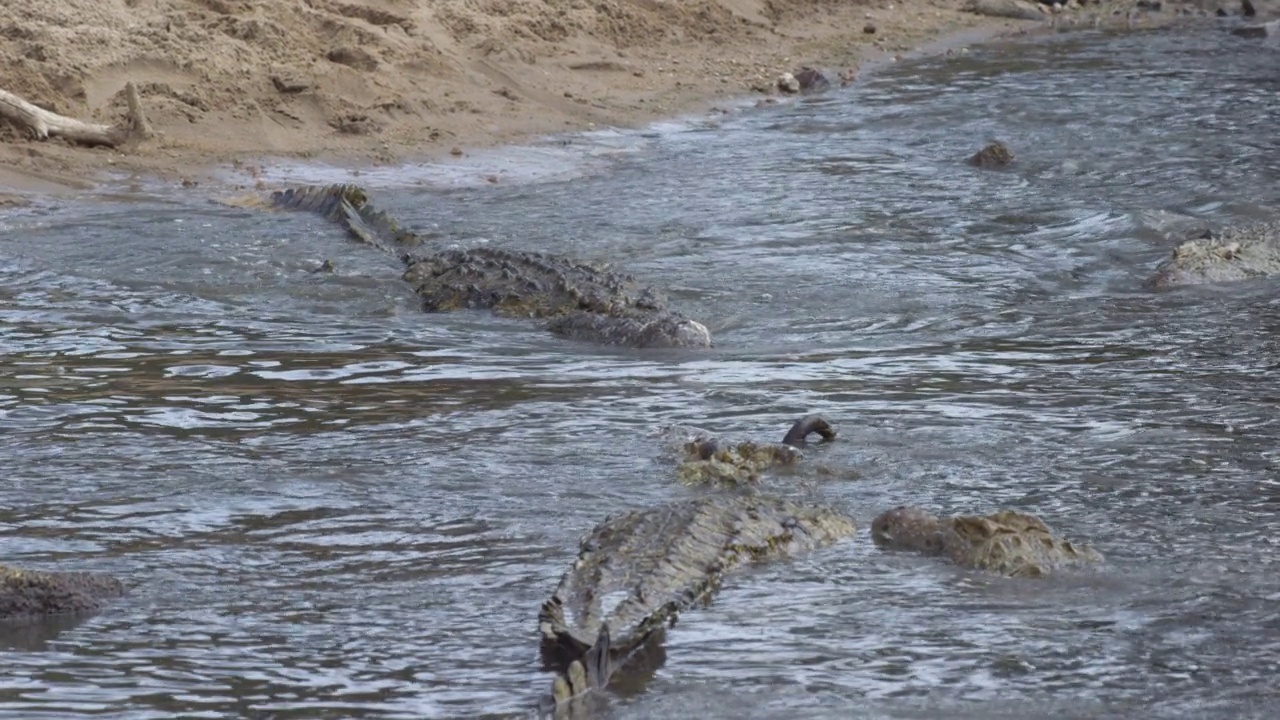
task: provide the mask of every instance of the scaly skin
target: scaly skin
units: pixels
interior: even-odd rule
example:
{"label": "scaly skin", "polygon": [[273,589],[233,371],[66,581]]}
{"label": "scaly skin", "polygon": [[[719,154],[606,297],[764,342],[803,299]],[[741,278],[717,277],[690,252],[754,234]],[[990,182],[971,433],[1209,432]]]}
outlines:
{"label": "scaly skin", "polygon": [[1008,510],[1001,510],[986,516],[966,516],[938,517],[918,507],[901,506],[880,514],[872,523],[872,537],[876,544],[887,549],[914,551],[933,556],[945,556],[958,565],[1014,577],[1045,577],[1061,569],[1101,563],[1103,556],[1088,545],[1076,544],[1058,537],[1035,515]]}
{"label": "scaly skin", "polygon": [[124,585],[113,577],[93,573],[75,572],[49,572],[26,570],[0,564],[0,621],[29,620],[55,615],[71,615],[98,611],[111,600],[126,593]]}
{"label": "scaly skin", "polygon": [[1167,259],[1158,266],[1152,283],[1158,290],[1180,285],[1224,283],[1280,275],[1280,223],[1255,223],[1207,233],[1203,236],[1180,244]]}
{"label": "scaly skin", "polygon": [[834,509],[756,495],[709,498],[679,501],[606,519],[581,541],[579,556],[539,613],[542,658],[547,667],[557,671],[552,697],[558,704],[595,688],[605,687],[616,670],[687,608],[710,599],[726,575],[748,564],[796,556],[855,533],[853,520]]}
{"label": "scaly skin", "polygon": [[345,226],[353,236],[400,259],[407,266],[403,277],[422,298],[426,312],[445,312],[462,309],[487,308],[500,315],[544,319],[549,332],[571,339],[641,348],[703,348],[713,346],[710,332],[704,325],[669,309],[665,297],[653,288],[640,286],[632,277],[548,254],[487,248],[447,250],[415,256],[405,249],[422,243],[420,237],[401,228],[391,217],[369,205],[366,194],[359,186],[343,184],[324,187],[304,187],[274,193],[270,199],[275,207],[314,212]]}
{"label": "scaly skin", "polygon": [[755,483],[760,480],[760,473],[774,467],[794,465],[805,457],[800,449],[806,445],[808,436],[817,433],[825,443],[836,438],[836,432],[825,419],[817,415],[808,415],[796,421],[780,443],[759,443],[752,441],[728,442],[702,429],[686,426],[675,426],[663,429],[664,443],[680,457],[677,467],[677,476],[683,484],[694,485],[722,483],[735,486]]}

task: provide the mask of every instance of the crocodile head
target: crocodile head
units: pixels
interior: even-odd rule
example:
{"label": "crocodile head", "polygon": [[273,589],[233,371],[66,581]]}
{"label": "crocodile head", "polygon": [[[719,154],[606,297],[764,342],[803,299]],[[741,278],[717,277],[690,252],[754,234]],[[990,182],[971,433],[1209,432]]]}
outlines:
{"label": "crocodile head", "polygon": [[872,539],[879,546],[890,549],[910,550],[932,555],[940,555],[946,550],[945,533],[947,526],[946,521],[918,507],[899,506],[881,514],[874,519],[871,528]]}
{"label": "crocodile head", "polygon": [[1159,265],[1150,283],[1158,290],[1181,285],[1234,282],[1260,277],[1280,275],[1280,223],[1261,222],[1225,228],[1219,231],[1210,231],[1181,243]]}
{"label": "crocodile head", "polygon": [[796,465],[805,457],[800,448],[805,446],[807,436],[816,433],[825,441],[833,440],[837,433],[826,420],[817,415],[808,415],[796,421],[781,442],[727,441],[697,428],[682,428],[671,434],[671,439],[679,442],[681,459],[677,472],[681,481],[687,484],[701,484],[709,482],[723,482],[733,485],[758,482],[761,472],[775,467]]}

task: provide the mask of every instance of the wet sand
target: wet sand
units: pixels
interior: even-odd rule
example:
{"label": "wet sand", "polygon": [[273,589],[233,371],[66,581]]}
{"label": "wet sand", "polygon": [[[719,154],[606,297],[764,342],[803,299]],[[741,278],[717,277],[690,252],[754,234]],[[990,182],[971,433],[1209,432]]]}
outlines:
{"label": "wet sand", "polygon": [[0,192],[53,193],[147,177],[190,187],[225,182],[252,189],[274,159],[313,160],[355,168],[428,160],[447,163],[479,149],[518,143],[554,133],[608,127],[636,127],[663,118],[707,111],[735,97],[788,98],[776,88],[778,75],[808,65],[821,69],[837,88],[869,64],[920,50],[946,51],[1003,33],[1024,32],[1045,23],[984,17],[962,9],[964,0],[846,3],[819,0],[710,0],[692,3],[609,1],[573,9],[537,0],[515,0],[483,10],[459,0],[414,3],[389,0],[234,2],[227,0],[153,0],[127,8],[91,0],[37,0],[0,8],[0,22],[13,29],[0,51],[8,68],[4,88],[54,112],[107,124],[125,117],[124,83],[135,82],[158,137],[126,150],[77,146],[58,139],[38,141],[6,123],[0,131]]}

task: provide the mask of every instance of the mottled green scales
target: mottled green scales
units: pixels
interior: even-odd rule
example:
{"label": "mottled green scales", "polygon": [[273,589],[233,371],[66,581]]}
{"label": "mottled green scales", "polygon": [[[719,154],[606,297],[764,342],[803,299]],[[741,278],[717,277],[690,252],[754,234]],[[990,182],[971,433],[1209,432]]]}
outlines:
{"label": "mottled green scales", "polygon": [[579,555],[539,614],[542,657],[548,668],[558,671],[552,690],[557,703],[607,684],[612,674],[656,632],[670,625],[682,611],[711,597],[726,575],[749,563],[795,556],[854,534],[854,520],[832,508],[755,495],[683,500],[606,519],[581,541]]}
{"label": "mottled green scales", "polygon": [[547,330],[561,337],[604,344],[648,348],[711,348],[711,334],[704,325],[668,308],[665,296],[653,287],[641,286],[633,277],[552,254],[494,248],[452,249],[415,254],[422,238],[402,228],[388,215],[369,204],[365,191],[356,185],[344,184],[321,187],[301,187],[274,193],[270,200],[275,207],[314,212],[342,225],[356,238],[400,259],[407,267],[402,277],[421,298],[426,312],[446,312],[467,309],[486,309],[503,316],[542,319]]}
{"label": "mottled green scales", "polygon": [[1090,546],[1057,537],[1038,516],[1005,509],[985,516],[962,516],[940,517],[918,507],[901,506],[880,514],[872,523],[872,538],[879,545],[887,549],[916,551],[927,555],[947,557],[957,565],[1013,577],[1044,577],[1062,569],[1098,564],[1103,561],[1102,555]]}

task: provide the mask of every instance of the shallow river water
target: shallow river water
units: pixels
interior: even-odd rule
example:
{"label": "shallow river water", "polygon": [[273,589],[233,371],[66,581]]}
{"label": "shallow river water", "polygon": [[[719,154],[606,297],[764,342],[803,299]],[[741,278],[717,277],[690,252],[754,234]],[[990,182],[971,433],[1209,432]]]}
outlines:
{"label": "shallow river water", "polygon": [[[600,717],[811,718],[884,717],[1274,717],[1280,668],[1280,424],[1277,419],[1280,312],[1271,281],[1153,294],[1142,283],[1172,244],[1142,219],[1153,209],[1187,213],[1221,224],[1271,216],[1280,177],[1280,51],[1206,28],[1121,35],[1090,33],[976,48],[963,57],[904,61],[827,96],[702,122],[576,137],[513,153],[529,169],[577,158],[576,172],[495,184],[397,182],[391,173],[365,175],[377,203],[443,243],[541,249],[612,262],[668,291],[675,306],[711,326],[718,346],[709,352],[608,349],[555,339],[534,324],[477,313],[423,315],[398,277],[397,265],[314,216],[228,208],[186,192],[66,199],[0,217],[0,563],[107,571],[130,581],[132,596],[76,627],[0,632],[0,718],[413,718],[529,716],[550,684],[536,662],[536,612],[574,556],[579,537],[608,514],[686,495],[647,432],[668,421],[775,440],[800,413],[823,412],[842,434],[810,460],[842,470],[808,492],[850,509],[864,529],[857,539],[732,578],[710,608],[688,612],[667,638],[667,659],[641,693],[609,696]],[[954,512],[1023,508],[1107,553],[1105,570],[1032,583],[977,576],[929,559],[877,551],[865,531],[875,513],[903,502]],[[994,136],[1019,153],[1009,171],[977,171],[961,161]],[[308,273],[327,257],[336,274]]]}

